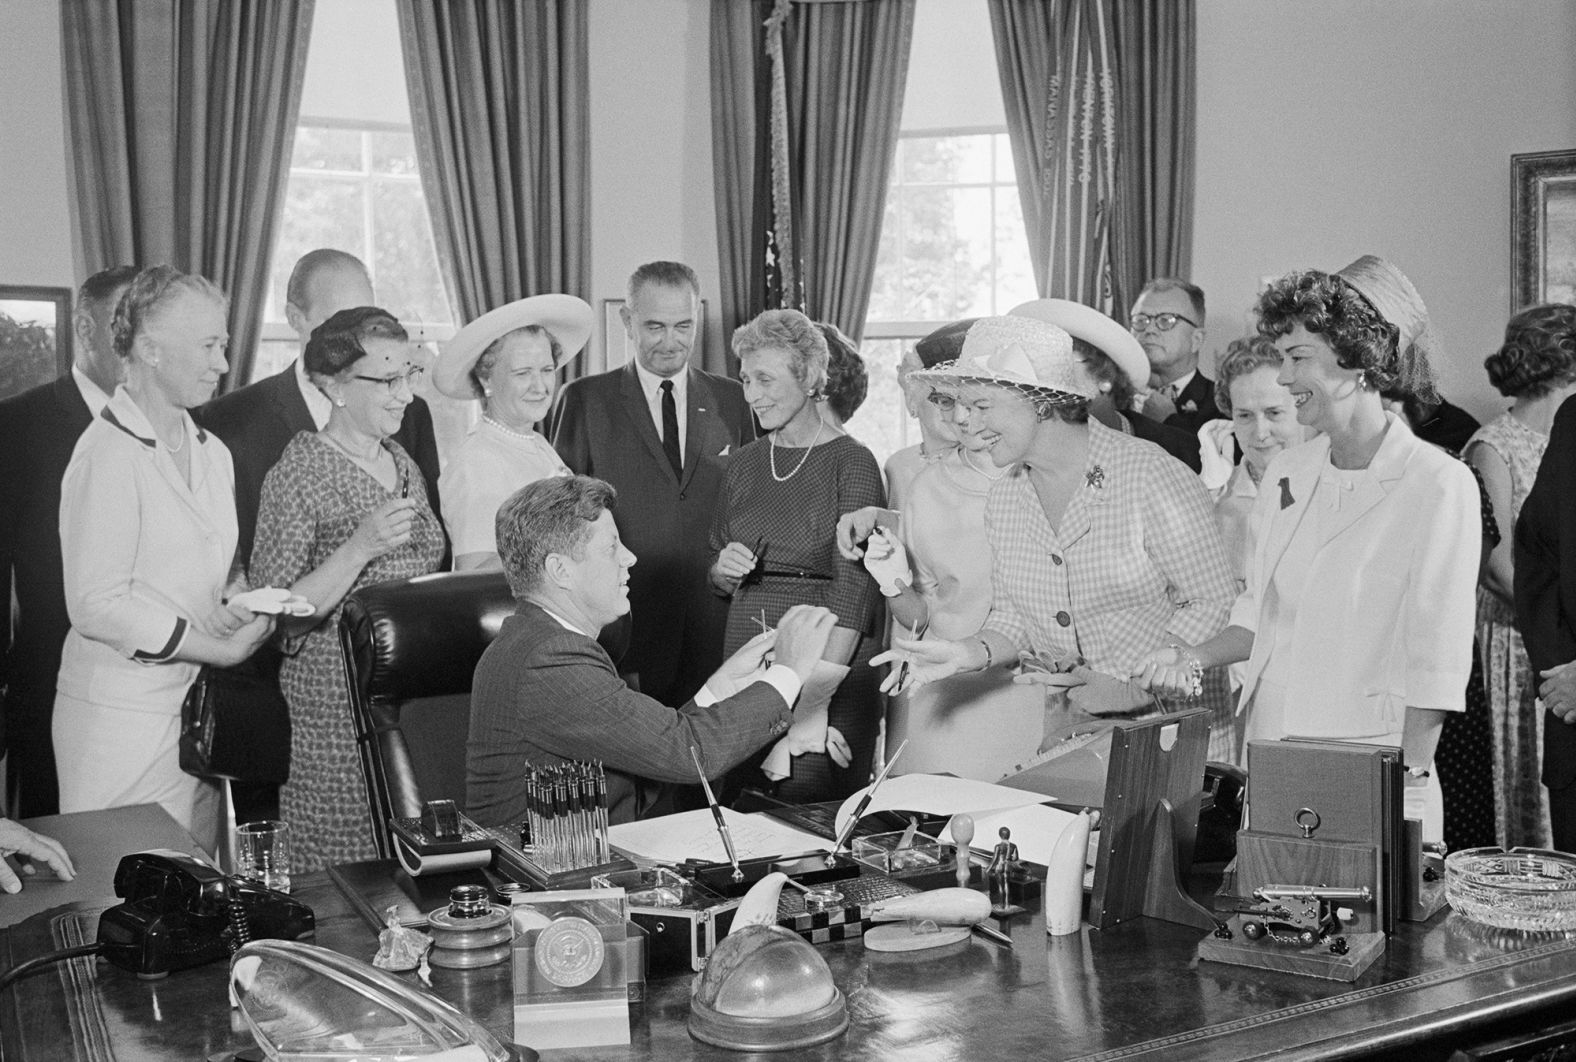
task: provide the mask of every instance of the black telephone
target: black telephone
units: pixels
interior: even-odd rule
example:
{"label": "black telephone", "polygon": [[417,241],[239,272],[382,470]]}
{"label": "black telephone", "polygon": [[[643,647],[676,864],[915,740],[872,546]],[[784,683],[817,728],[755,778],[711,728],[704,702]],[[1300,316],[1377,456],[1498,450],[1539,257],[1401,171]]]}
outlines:
{"label": "black telephone", "polygon": [[159,978],[175,971],[225,959],[249,939],[302,939],[315,933],[315,916],[311,909],[288,895],[227,875],[188,854],[166,849],[130,854],[120,861],[113,883],[115,894],[125,901],[101,914],[97,938],[106,960],[143,978]]}

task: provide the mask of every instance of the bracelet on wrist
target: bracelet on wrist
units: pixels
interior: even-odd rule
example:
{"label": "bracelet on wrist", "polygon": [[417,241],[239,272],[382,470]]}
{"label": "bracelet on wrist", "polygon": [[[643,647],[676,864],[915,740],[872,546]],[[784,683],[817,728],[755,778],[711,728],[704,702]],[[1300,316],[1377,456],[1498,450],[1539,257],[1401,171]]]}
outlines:
{"label": "bracelet on wrist", "polygon": [[1177,643],[1170,643],[1168,647],[1176,652],[1181,663],[1187,668],[1190,680],[1187,696],[1194,698],[1202,696],[1204,667],[1201,661],[1193,651]]}
{"label": "bracelet on wrist", "polygon": [[984,663],[975,671],[984,671],[989,669],[993,664],[993,654],[989,643],[983,638],[976,639],[984,650],[985,654],[985,658]]}

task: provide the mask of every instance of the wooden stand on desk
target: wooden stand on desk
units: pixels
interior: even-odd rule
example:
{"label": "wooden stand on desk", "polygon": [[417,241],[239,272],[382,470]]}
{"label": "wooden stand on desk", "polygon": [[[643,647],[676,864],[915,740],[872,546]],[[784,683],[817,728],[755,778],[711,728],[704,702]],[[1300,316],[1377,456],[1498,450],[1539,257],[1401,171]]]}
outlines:
{"label": "wooden stand on desk", "polygon": [[[1100,834],[1088,922],[1100,929],[1143,915],[1212,931],[1218,922],[1208,910],[1190,898],[1181,885],[1181,874],[1190,864],[1201,802],[1209,726],[1209,710],[1200,708],[1138,721],[1116,721],[1110,724],[1110,745],[1101,803]],[[1008,786],[1066,799],[1053,750],[1051,756],[1000,782]]]}

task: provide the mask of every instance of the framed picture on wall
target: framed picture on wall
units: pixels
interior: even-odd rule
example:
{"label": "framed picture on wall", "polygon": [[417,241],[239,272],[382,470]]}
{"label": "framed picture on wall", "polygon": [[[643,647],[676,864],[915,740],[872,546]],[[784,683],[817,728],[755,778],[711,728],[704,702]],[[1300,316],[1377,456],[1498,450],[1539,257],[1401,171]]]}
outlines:
{"label": "framed picture on wall", "polygon": [[1576,303],[1576,150],[1512,155],[1512,313],[1531,304],[1547,302]]}
{"label": "framed picture on wall", "polygon": [[71,291],[66,288],[0,284],[0,400],[55,379],[69,370],[72,362]]}
{"label": "framed picture on wall", "polygon": [[[607,369],[619,368],[634,359],[635,351],[627,336],[620,313],[625,304],[625,299],[603,299],[602,303],[604,316],[604,353]],[[694,340],[691,350],[690,364],[697,367],[701,366],[703,340],[707,315],[707,300],[701,299],[698,318],[695,323]]]}

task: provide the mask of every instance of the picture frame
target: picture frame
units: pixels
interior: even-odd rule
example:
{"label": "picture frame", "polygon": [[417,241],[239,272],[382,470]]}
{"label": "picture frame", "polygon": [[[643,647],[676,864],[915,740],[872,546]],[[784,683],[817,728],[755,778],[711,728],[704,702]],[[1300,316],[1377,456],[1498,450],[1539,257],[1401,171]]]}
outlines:
{"label": "picture frame", "polygon": [[0,399],[4,399],[55,379],[69,371],[72,361],[71,290],[63,287],[0,284]]}
{"label": "picture frame", "polygon": [[[626,334],[620,312],[625,304],[625,299],[602,299],[605,370],[609,370],[621,367],[634,359],[635,351]],[[708,312],[707,300],[701,298],[694,340],[692,347],[690,363],[698,368],[702,363],[702,354]]]}
{"label": "picture frame", "polygon": [[1511,313],[1537,303],[1554,302],[1576,303],[1576,149],[1513,155],[1511,161],[1512,204],[1512,240]]}

